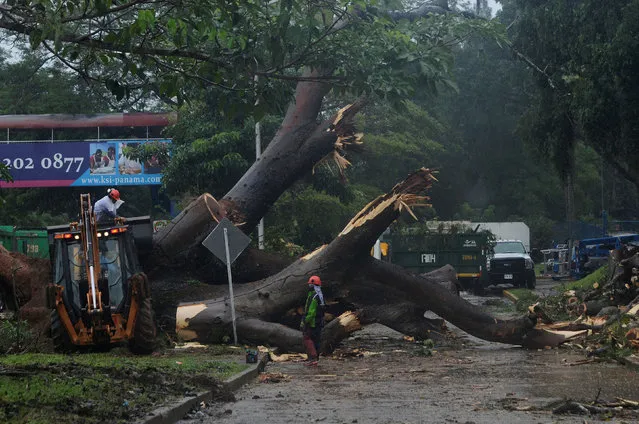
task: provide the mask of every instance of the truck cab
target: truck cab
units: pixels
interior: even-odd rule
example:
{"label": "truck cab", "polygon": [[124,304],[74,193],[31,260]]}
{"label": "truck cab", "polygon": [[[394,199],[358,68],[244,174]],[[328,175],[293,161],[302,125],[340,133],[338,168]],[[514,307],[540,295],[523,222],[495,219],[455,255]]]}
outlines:
{"label": "truck cab", "polygon": [[516,287],[524,287],[530,289],[534,289],[536,285],[536,278],[534,270],[534,263],[521,240],[499,240],[494,243],[493,248],[493,252],[489,257],[486,264],[486,268],[488,273],[488,285],[506,284],[510,284]]}

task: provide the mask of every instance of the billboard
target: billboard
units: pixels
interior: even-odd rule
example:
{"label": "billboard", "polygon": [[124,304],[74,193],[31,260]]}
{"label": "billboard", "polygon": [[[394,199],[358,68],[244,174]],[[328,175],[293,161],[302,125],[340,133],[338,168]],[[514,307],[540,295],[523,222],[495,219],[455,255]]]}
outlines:
{"label": "billboard", "polygon": [[153,158],[143,163],[124,156],[122,148],[126,146],[134,147],[147,142],[171,143],[171,139],[152,140],[130,139],[126,140],[99,140],[72,142],[19,142],[0,144],[0,161],[9,167],[14,183],[0,181],[0,188],[54,187],[77,186],[114,186],[137,185],[160,185],[162,169]]}

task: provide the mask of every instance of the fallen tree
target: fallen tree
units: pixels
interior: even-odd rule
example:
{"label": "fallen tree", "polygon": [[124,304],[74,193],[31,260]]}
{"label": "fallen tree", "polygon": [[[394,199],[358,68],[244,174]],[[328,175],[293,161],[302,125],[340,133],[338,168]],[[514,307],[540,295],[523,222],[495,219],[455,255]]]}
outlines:
{"label": "fallen tree", "polygon": [[[493,318],[459,297],[441,284],[453,278],[449,269],[445,268],[422,276],[416,276],[399,267],[372,259],[369,255],[370,246],[400,213],[428,199],[421,194],[435,181],[429,169],[422,169],[395,186],[388,194],[379,197],[367,205],[332,242],[303,257],[273,276],[238,287],[235,297],[238,336],[241,340],[247,333],[251,342],[295,348],[290,342],[291,332],[297,333],[297,340],[302,340],[299,331],[274,324],[285,312],[299,304],[306,291],[306,282],[311,275],[320,275],[324,281],[328,298],[339,293],[347,302],[350,292],[366,291],[374,284],[381,288],[377,296],[357,296],[357,301],[366,314],[376,315],[366,307],[374,307],[388,292],[414,307],[379,312],[379,318],[386,317],[384,323],[405,333],[408,323],[414,330],[419,329],[419,321],[425,310],[431,310],[464,330],[484,339],[536,348],[556,345],[565,340],[562,336],[534,328],[536,320],[533,314],[514,320],[500,320]],[[198,302],[191,302],[179,305],[177,326],[184,337],[207,342],[217,342],[231,334],[232,322],[229,297],[219,297]],[[405,313],[411,318],[407,321],[402,319]]]}

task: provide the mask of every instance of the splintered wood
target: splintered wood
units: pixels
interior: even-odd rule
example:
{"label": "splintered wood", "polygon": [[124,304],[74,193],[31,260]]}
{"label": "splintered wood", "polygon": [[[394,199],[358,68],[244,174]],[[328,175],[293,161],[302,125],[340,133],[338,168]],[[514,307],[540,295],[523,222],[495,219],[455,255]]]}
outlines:
{"label": "splintered wood", "polygon": [[387,209],[392,208],[401,212],[405,209],[414,217],[416,217],[410,208],[412,206],[429,206],[428,202],[429,196],[418,194],[425,191],[431,187],[433,182],[437,181],[433,174],[432,170],[425,168],[421,168],[420,170],[412,174],[405,180],[395,185],[389,193],[378,197],[363,208],[346,226],[338,236],[342,236],[348,233],[355,228],[362,226],[368,221],[373,219]]}

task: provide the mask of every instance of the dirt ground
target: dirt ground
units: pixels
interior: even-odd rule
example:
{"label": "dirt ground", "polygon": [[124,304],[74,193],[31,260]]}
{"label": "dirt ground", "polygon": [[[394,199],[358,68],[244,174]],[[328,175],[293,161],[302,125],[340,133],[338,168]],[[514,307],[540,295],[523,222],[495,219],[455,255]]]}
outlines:
{"label": "dirt ground", "polygon": [[[583,353],[567,348],[533,351],[507,345],[487,342],[471,337],[450,325],[452,337],[430,349],[421,344],[405,341],[402,335],[381,325],[372,325],[356,333],[331,357],[322,358],[317,368],[308,368],[299,362],[270,362],[265,369],[275,382],[266,383],[257,381],[237,391],[235,402],[212,404],[188,415],[180,424],[207,423],[374,423],[556,423],[639,422],[638,412],[625,410],[613,415],[556,415],[551,411],[568,400],[588,403],[596,399],[613,401],[617,397],[639,401],[638,373],[635,369],[613,363],[600,362],[576,365],[585,359]],[[463,293],[472,303],[481,304],[499,297],[492,295],[479,298]],[[541,290],[547,290],[552,283],[542,281]]]}

